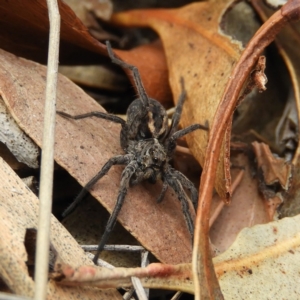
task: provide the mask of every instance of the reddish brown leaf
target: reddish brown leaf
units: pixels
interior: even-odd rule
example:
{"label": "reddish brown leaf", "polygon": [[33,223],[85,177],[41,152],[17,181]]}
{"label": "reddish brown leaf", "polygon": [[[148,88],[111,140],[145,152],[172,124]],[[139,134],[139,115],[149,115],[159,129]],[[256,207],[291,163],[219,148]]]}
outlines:
{"label": "reddish brown leaf", "polygon": [[[19,3],[12,1],[0,3],[0,11],[2,23],[0,31],[0,40],[4,50],[39,61],[46,62],[47,54],[47,45],[49,25],[47,5],[46,1],[40,0],[31,1],[25,0]],[[69,53],[62,50],[60,60],[64,60],[69,55],[73,55],[81,51],[78,46],[97,53],[106,54],[105,46],[92,37],[89,33],[87,29],[68,6],[61,1],[58,1],[61,18],[61,31],[62,49],[67,49],[69,45],[73,45],[73,49],[69,49]],[[80,56],[76,58],[79,60]]]}

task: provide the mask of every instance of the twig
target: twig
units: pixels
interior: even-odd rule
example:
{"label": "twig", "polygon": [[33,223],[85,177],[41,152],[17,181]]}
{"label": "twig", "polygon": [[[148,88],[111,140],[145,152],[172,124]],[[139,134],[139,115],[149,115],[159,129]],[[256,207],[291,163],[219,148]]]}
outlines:
{"label": "twig", "polygon": [[5,293],[0,292],[0,300],[31,300],[31,298],[26,298],[28,297],[21,296]]}
{"label": "twig", "polygon": [[[149,251],[145,251],[145,250],[141,252],[141,267],[143,268],[148,266],[149,264]],[[150,290],[149,288],[145,288],[144,290],[147,297],[148,299],[150,294]]]}
{"label": "twig", "polygon": [[187,155],[191,155],[192,157],[192,154],[190,150],[189,149],[189,148],[177,145],[176,146],[176,152],[179,153],[185,154]]}
{"label": "twig", "polygon": [[133,276],[132,278],[131,276],[131,281],[135,289],[136,294],[139,300],[148,300],[148,298],[145,291],[139,278]]}
{"label": "twig", "polygon": [[149,251],[142,251],[141,256],[141,267],[143,267],[143,268],[147,266],[148,264],[149,266]]}
{"label": "twig", "polygon": [[[107,262],[99,258],[98,257],[97,264],[99,266],[104,267],[110,269],[114,269],[115,267]],[[87,252],[86,255],[92,260],[94,259],[95,255],[91,253]]]}
{"label": "twig", "polygon": [[126,300],[135,299],[132,297],[135,291],[135,290],[134,288],[130,288],[123,296],[123,300]]}
{"label": "twig", "polygon": [[[149,252],[144,250],[144,248],[140,246],[120,245],[106,245],[103,250],[114,251],[140,251],[141,253],[141,267],[145,267],[149,264],[149,260],[148,258]],[[135,277],[131,277],[131,281],[133,285],[139,300],[147,300],[149,296],[149,289],[144,289],[139,278]],[[97,265],[109,268],[113,270],[114,266],[98,258]],[[88,251],[95,251],[98,249],[98,245],[82,245],[83,250]],[[87,253],[88,257],[92,259],[94,259],[94,255],[90,253]],[[126,300],[128,296],[130,298],[132,294],[128,294],[127,296],[126,294]]]}
{"label": "twig", "polygon": [[55,117],[57,76],[58,68],[59,45],[60,27],[60,16],[58,6],[56,0],[47,0],[47,4],[49,13],[50,29],[49,42],[47,75],[45,104],[44,117],[43,143],[42,152],[41,173],[39,214],[37,240],[37,253],[35,263],[35,300],[41,300],[46,299],[47,291],[48,270],[50,237],[50,224],[52,200],[53,173],[54,145]]}
{"label": "twig", "polygon": [[173,115],[175,111],[175,107],[173,107],[167,110],[167,114],[169,118]]}
{"label": "twig", "polygon": [[172,300],[179,300],[183,294],[183,293],[179,291],[177,292],[176,293],[171,299]]}
{"label": "twig", "polygon": [[[123,245],[105,245],[103,250],[110,251],[120,251],[133,252],[137,252],[146,251],[144,250],[146,249],[141,246]],[[81,245],[82,249],[85,251],[97,251],[98,249],[98,245]]]}

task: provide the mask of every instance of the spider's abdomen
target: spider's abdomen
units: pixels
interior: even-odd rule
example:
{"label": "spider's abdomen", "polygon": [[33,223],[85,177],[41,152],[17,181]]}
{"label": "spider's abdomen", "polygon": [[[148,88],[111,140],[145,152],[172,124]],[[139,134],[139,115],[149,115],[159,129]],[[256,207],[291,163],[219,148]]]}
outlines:
{"label": "spider's abdomen", "polygon": [[128,108],[127,113],[128,139],[139,141],[140,140],[152,138],[161,139],[167,135],[168,129],[168,119],[166,111],[162,105],[157,101],[153,99],[149,98],[149,104],[146,108],[139,98],[134,100]]}

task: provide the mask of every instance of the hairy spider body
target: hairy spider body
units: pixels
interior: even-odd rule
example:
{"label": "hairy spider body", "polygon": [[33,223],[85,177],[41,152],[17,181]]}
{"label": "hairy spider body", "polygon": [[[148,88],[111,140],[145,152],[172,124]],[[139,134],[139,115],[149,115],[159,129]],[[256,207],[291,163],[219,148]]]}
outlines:
{"label": "hairy spider body", "polygon": [[[122,127],[121,134],[121,138],[124,133],[125,140],[140,140],[150,138],[154,138],[161,139],[165,137],[167,133],[168,127],[168,117],[166,111],[161,104],[157,101],[153,99],[149,98],[149,102],[146,107],[139,99],[134,100],[130,105],[127,110],[127,120],[126,125]],[[122,146],[122,140],[121,143]]]}
{"label": "hairy spider body", "polygon": [[168,125],[168,120],[166,111],[161,104],[157,101],[148,97],[145,91],[137,68],[126,63],[116,58],[113,53],[108,41],[107,46],[108,53],[112,61],[117,64],[132,71],[139,98],[132,102],[127,111],[127,122],[116,116],[101,112],[92,112],[85,114],[74,116],[62,112],[58,112],[59,115],[76,120],[94,116],[115,122],[121,124],[120,140],[121,146],[126,154],[115,156],[108,160],[102,168],[86,185],[74,201],[63,214],[64,217],[72,211],[95,183],[106,174],[113,165],[125,165],[121,178],[120,187],[115,207],[108,221],[103,235],[100,241],[97,252],[93,260],[96,265],[100,253],[106,243],[110,233],[114,226],[122,206],[129,187],[146,180],[152,183],[156,183],[160,179],[163,183],[162,190],[156,202],[161,202],[169,186],[174,190],[181,203],[187,226],[192,238],[194,229],[193,222],[189,209],[188,199],[184,191],[184,188],[190,192],[191,199],[194,206],[196,208],[198,197],[198,192],[192,183],[180,172],[172,168],[169,163],[172,157],[176,147],[176,140],[181,137],[195,130],[200,129],[207,130],[207,127],[199,124],[195,124],[181,130],[177,130],[186,94],[183,79],[181,81],[182,89],[170,128]]}

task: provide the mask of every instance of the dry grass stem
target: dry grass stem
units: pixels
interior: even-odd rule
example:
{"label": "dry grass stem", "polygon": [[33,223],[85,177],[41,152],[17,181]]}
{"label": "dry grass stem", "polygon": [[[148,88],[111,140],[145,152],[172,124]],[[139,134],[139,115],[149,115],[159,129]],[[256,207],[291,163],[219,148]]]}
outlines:
{"label": "dry grass stem", "polygon": [[56,0],[47,0],[50,23],[50,34],[49,39],[48,62],[45,106],[43,140],[41,168],[40,195],[39,217],[38,224],[37,245],[35,265],[35,300],[41,300],[46,299],[47,292],[48,272],[50,237],[50,222],[52,202],[53,175],[54,161],[54,137],[55,125],[56,103],[56,93],[59,49],[60,25],[60,16]]}

